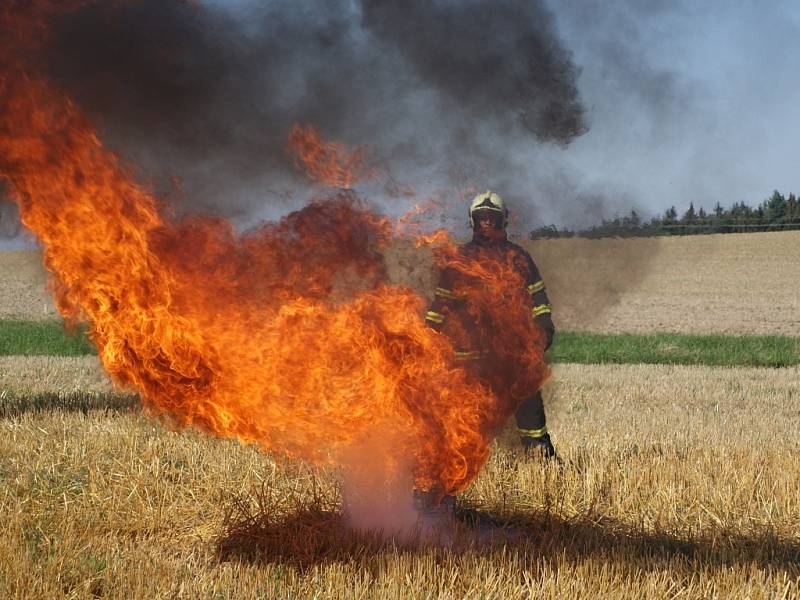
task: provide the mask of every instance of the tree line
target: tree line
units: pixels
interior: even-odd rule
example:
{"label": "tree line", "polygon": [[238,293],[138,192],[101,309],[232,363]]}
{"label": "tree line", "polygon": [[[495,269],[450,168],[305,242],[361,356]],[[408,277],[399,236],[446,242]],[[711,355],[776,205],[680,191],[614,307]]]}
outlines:
{"label": "tree line", "polygon": [[775,189],[770,197],[754,208],[743,202],[734,203],[730,208],[723,208],[719,201],[709,213],[702,207],[695,209],[694,204],[690,203],[689,208],[680,216],[673,205],[661,215],[644,221],[635,210],[631,210],[630,214],[601,222],[588,228],[577,231],[548,225],[532,230],[529,234],[529,239],[540,239],[570,237],[598,238],[605,237],[638,237],[672,235],[693,235],[700,234],[769,231],[800,229],[800,202],[793,192],[785,196]]}

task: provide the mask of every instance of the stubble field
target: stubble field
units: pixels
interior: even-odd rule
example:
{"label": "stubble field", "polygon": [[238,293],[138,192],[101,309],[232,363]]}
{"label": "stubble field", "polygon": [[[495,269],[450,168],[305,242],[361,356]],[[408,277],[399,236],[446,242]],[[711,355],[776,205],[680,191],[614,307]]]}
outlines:
{"label": "stubble field", "polygon": [[[93,357],[10,357],[0,357],[0,593],[11,598],[93,597],[214,598],[599,598],[787,598],[800,596],[800,440],[800,370],[657,365],[556,365],[546,393],[549,425],[565,464],[561,468],[521,454],[511,426],[501,437],[483,474],[460,500],[457,519],[435,544],[388,540],[349,530],[341,514],[334,474],[260,454],[233,441],[214,440],[193,432],[176,432],[141,413],[134,396],[113,389]],[[674,331],[797,334],[797,293],[790,287],[800,268],[800,235],[780,233],[649,240],[560,240],[533,244],[534,255],[549,284],[560,328],[602,331]],[[15,283],[4,275],[22,273],[19,255],[0,257],[4,284],[2,317],[41,319],[44,278],[35,266]],[[30,291],[20,303],[8,283]]]}
{"label": "stubble field", "polygon": [[800,335],[800,294],[796,291],[800,277],[800,231],[768,233],[699,235],[683,237],[658,237],[645,239],[557,240],[530,242],[524,244],[535,256],[546,276],[554,305],[559,307],[559,324],[563,330],[648,333],[666,331],[679,333]]}

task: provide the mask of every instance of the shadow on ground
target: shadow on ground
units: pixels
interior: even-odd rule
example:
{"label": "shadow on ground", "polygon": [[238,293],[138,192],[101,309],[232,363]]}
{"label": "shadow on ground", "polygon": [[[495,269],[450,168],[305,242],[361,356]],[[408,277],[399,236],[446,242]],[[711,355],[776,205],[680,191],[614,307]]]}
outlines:
{"label": "shadow on ground", "polygon": [[138,396],[134,394],[94,393],[83,392],[65,393],[58,393],[48,392],[28,394],[4,393],[0,397],[0,418],[18,416],[29,413],[38,413],[50,411],[73,412],[87,413],[91,411],[100,410],[115,412],[129,412],[136,409],[140,406]]}
{"label": "shadow on ground", "polygon": [[762,568],[781,569],[800,577],[800,541],[765,533],[749,537],[733,532],[720,531],[711,536],[686,534],[654,533],[603,516],[565,518],[542,512],[521,513],[500,517],[473,507],[460,507],[448,527],[450,534],[432,543],[423,536],[402,540],[387,539],[375,532],[358,532],[348,528],[342,513],[332,506],[316,505],[308,503],[293,514],[282,518],[243,504],[229,513],[217,544],[217,560],[261,564],[282,564],[303,570],[330,563],[364,563],[382,555],[417,553],[436,556],[445,555],[479,554],[507,562],[509,554],[515,554],[520,562],[536,570],[541,569],[541,560],[578,562],[592,557],[646,570],[685,570],[687,576],[699,569],[720,569],[746,564]]}

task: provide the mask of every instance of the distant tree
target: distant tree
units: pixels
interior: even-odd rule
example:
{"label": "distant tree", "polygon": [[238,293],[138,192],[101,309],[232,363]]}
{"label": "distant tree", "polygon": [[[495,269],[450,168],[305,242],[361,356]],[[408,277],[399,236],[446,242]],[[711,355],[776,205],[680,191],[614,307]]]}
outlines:
{"label": "distant tree", "polygon": [[734,203],[729,211],[730,217],[730,228],[726,229],[729,231],[747,231],[749,225],[753,225],[752,218],[752,209],[742,201],[738,203]]}
{"label": "distant tree", "polygon": [[771,224],[778,224],[782,223],[786,215],[787,203],[786,198],[776,190],[764,203],[764,215],[767,222]]}
{"label": "distant tree", "polygon": [[766,230],[767,221],[765,212],[764,205],[759,205],[753,212],[754,220],[753,224],[757,226],[753,228],[757,230],[757,231]]}
{"label": "distant tree", "polygon": [[718,201],[713,210],[713,214],[710,218],[710,224],[709,231],[714,233],[724,232],[729,220],[729,214]]}
{"label": "distant tree", "polygon": [[784,219],[785,223],[792,224],[800,223],[800,207],[798,204],[798,200],[794,193],[790,193],[787,198],[786,203],[786,213]]}
{"label": "distant tree", "polygon": [[692,202],[691,201],[689,207],[684,214],[681,219],[681,225],[691,225],[695,224],[697,216]]}
{"label": "distant tree", "polygon": [[702,205],[697,212],[697,217],[696,221],[698,225],[696,233],[711,233],[711,219],[706,212]]}
{"label": "distant tree", "polygon": [[674,206],[672,206],[666,210],[662,218],[662,225],[667,228],[674,226],[677,222],[677,212]]}
{"label": "distant tree", "polygon": [[639,215],[633,208],[628,216],[623,219],[623,224],[630,229],[639,229],[641,225],[641,219]]}
{"label": "distant tree", "polygon": [[558,229],[555,225],[551,224],[551,225],[542,226],[531,231],[528,236],[530,240],[543,239],[549,239],[573,237],[575,232],[566,228]]}

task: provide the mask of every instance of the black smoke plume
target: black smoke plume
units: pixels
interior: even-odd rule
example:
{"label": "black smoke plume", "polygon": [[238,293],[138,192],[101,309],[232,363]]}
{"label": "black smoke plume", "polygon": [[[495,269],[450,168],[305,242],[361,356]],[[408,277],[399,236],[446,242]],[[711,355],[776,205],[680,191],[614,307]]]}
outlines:
{"label": "black smoke plume", "polygon": [[585,131],[584,112],[579,100],[576,85],[578,71],[554,34],[553,16],[541,3],[504,1],[486,2],[433,2],[417,0],[400,3],[384,0],[364,0],[364,23],[377,37],[397,46],[423,80],[431,85],[477,121],[488,119],[502,120],[508,116],[517,117],[521,125],[540,140],[566,144]]}
{"label": "black smoke plume", "polygon": [[142,0],[134,3],[98,2],[60,18],[44,51],[33,59],[74,96],[97,125],[104,139],[181,209],[214,212],[246,222],[278,214],[306,199],[295,194],[302,182],[284,148],[292,123],[312,123],[327,137],[369,146],[377,160],[397,182],[414,185],[418,190],[469,186],[500,186],[508,196],[529,203],[524,183],[530,176],[520,165],[520,153],[545,143],[563,146],[588,129],[576,84],[579,70],[558,38],[553,16],[541,0],[447,0],[395,2],[380,0],[300,0],[205,2]]}

